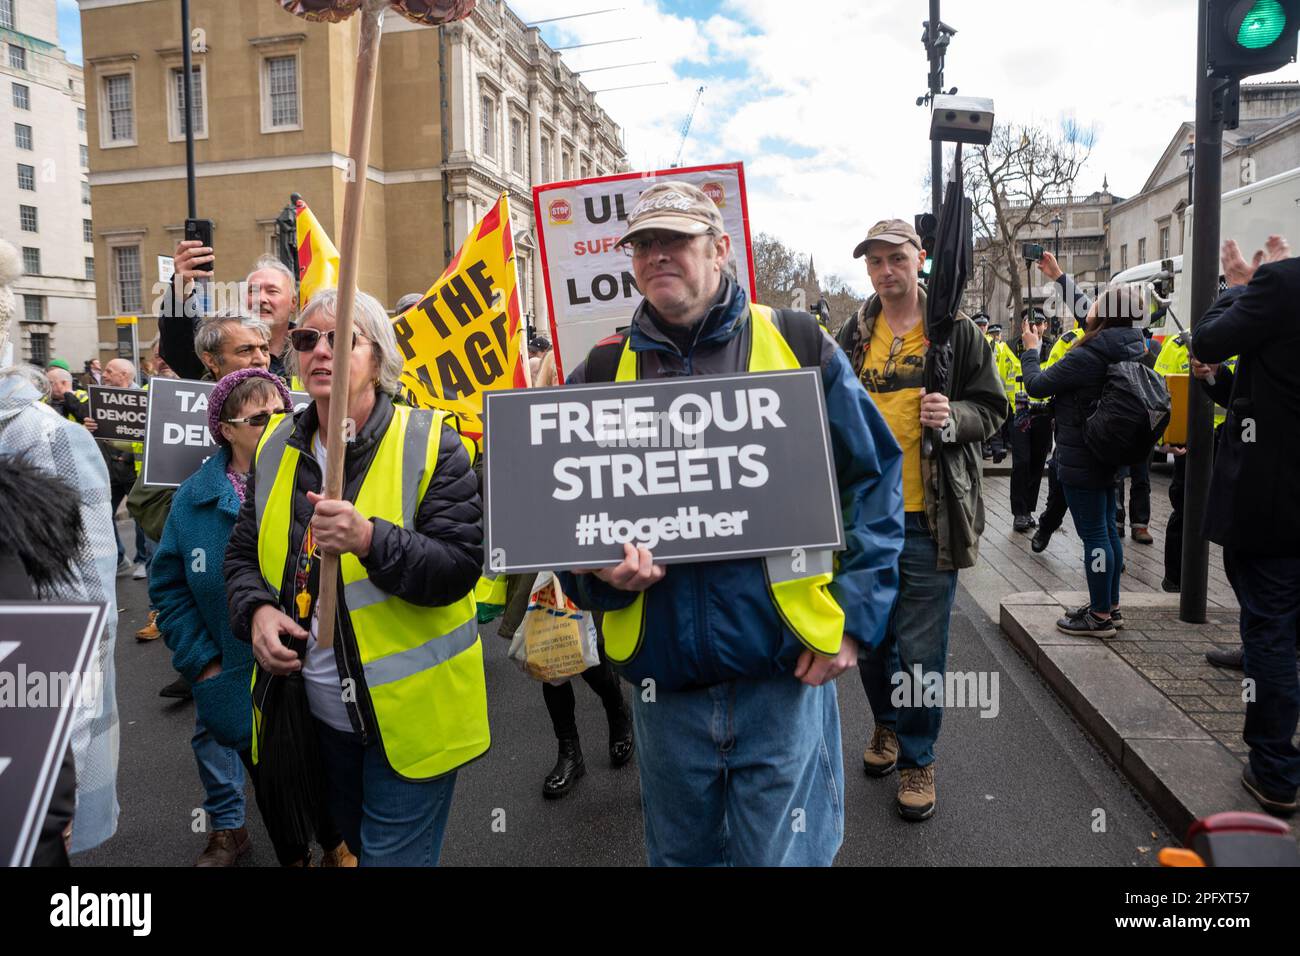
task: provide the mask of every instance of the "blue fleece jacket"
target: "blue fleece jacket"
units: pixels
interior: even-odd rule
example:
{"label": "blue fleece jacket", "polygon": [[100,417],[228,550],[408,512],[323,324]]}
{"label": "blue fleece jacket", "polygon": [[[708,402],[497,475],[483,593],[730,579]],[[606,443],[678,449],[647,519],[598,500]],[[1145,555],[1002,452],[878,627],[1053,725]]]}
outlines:
{"label": "blue fleece jacket", "polygon": [[[647,633],[639,654],[620,670],[633,682],[653,677],[658,688],[667,691],[710,685],[735,678],[766,678],[793,672],[803,646],[783,623],[768,593],[763,560],[754,558],[670,566],[662,580],[646,592]],[[844,633],[868,648],[880,643],[898,590],[897,562],[903,541],[902,452],[889,428],[834,341],[823,333],[821,369],[847,548],[838,554],[831,592],[845,613]],[[685,355],[657,328],[644,303],[634,317],[630,334],[631,349],[647,354],[641,363],[643,377],[743,372],[751,318],[745,290],[729,282],[719,302],[710,309]],[[636,595],[612,588],[593,575],[577,575],[562,573],[562,586],[582,608],[606,611],[628,607]],[[567,377],[570,384],[584,381],[585,363]]]}
{"label": "blue fleece jacket", "polygon": [[[174,668],[191,682],[198,715],[219,743],[241,750],[251,746],[251,714],[250,683],[253,667],[251,645],[235,638],[230,628],[223,564],[228,541],[241,504],[226,474],[230,451],[221,448],[177,490],[150,572],[149,587],[151,600],[159,612],[158,625],[171,652]],[[213,660],[220,660],[222,671],[217,676],[196,683],[199,673]]]}

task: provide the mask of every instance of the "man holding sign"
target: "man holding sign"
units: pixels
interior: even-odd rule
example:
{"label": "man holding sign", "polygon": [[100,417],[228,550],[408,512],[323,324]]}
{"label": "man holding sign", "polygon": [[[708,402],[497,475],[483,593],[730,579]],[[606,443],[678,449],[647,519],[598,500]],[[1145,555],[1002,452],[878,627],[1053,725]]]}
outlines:
{"label": "man holding sign", "polygon": [[647,189],[629,216],[629,230],[620,238],[645,299],[633,315],[629,333],[605,339],[567,379],[573,383],[819,368],[829,423],[847,549],[839,553],[798,549],[764,557],[661,566],[648,549],[626,544],[623,563],[588,574],[563,574],[565,590],[583,608],[604,611],[605,652],[636,685],[634,711],[649,862],[654,865],[830,865],[843,841],[843,777],[835,677],[856,665],[860,650],[880,641],[896,588],[895,564],[903,540],[900,449],[843,355],[811,316],[754,305],[734,277],[730,238],[714,201],[691,184],[668,181]]}

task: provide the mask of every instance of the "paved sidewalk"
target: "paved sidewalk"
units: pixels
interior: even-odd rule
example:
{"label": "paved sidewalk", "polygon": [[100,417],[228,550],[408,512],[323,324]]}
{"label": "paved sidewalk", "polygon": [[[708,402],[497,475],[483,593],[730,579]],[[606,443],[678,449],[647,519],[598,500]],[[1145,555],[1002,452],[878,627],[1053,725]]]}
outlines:
{"label": "paved sidewalk", "polygon": [[[1061,635],[1054,623],[1066,607],[1077,607],[1087,600],[1080,543],[1069,516],[1043,555],[1032,553],[1029,535],[1013,531],[1008,477],[985,475],[986,524],[978,566],[962,573],[962,581],[1020,651],[1177,835],[1195,819],[1222,810],[1260,810],[1239,783],[1247,748],[1241,738],[1245,709],[1241,673],[1210,667],[1203,654],[1213,647],[1229,648],[1238,644],[1237,604],[1223,571],[1221,549],[1211,544],[1207,623],[1194,626],[1178,620],[1179,596],[1162,592],[1164,530],[1169,516],[1169,474],[1152,474],[1152,545],[1141,545],[1126,537],[1121,601],[1127,624],[1114,641]],[[1048,491],[1044,480],[1040,509]]]}

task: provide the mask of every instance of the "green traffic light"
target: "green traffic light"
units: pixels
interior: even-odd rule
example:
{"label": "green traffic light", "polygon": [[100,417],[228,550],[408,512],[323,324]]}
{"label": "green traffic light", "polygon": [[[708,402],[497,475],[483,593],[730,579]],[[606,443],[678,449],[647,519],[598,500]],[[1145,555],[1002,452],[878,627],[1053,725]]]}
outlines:
{"label": "green traffic light", "polygon": [[1236,40],[1245,49],[1256,50],[1267,48],[1278,40],[1285,30],[1287,18],[1284,10],[1278,0],[1258,0],[1244,17]]}

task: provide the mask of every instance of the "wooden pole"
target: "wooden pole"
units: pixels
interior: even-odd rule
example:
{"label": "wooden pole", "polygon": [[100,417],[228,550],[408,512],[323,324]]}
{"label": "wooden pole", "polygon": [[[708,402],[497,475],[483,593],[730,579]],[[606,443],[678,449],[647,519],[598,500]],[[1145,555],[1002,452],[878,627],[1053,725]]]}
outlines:
{"label": "wooden pole", "polygon": [[[346,443],[344,425],[348,414],[349,376],[354,308],[372,124],[373,104],[383,17],[389,0],[365,0],[362,10],[350,136],[350,176],[345,193],[336,320],[336,344],[333,354],[330,411],[327,426],[327,461],[324,496],[331,499],[341,499],[343,492]],[[332,647],[337,604],[338,556],[321,553],[320,567],[317,642],[320,647]]]}

